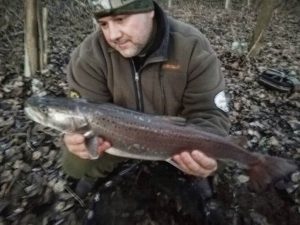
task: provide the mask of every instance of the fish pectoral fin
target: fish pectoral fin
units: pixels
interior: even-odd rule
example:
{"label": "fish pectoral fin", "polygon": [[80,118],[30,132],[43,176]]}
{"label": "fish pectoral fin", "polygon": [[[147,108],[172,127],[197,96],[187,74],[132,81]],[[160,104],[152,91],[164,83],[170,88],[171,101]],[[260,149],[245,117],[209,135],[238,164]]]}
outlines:
{"label": "fish pectoral fin", "polygon": [[164,160],[169,163],[175,167],[183,172],[186,172],[184,171],[183,170],[172,158],[167,158],[169,159]]}
{"label": "fish pectoral fin", "polygon": [[85,144],[87,148],[90,155],[91,159],[95,159],[99,158],[98,147],[99,145],[97,135],[96,137],[92,131],[89,131],[84,134],[85,138]]}
{"label": "fish pectoral fin", "polygon": [[186,124],[186,119],[182,117],[170,116],[154,116],[160,119],[164,120],[175,125],[180,126],[186,126],[187,122]]}

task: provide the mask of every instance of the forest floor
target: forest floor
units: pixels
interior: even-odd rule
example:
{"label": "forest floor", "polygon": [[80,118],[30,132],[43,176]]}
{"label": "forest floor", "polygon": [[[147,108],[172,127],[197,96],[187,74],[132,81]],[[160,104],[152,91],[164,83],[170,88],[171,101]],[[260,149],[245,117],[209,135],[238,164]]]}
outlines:
{"label": "forest floor", "polygon": [[[75,47],[93,30],[92,21],[85,8],[77,1],[52,1],[48,3],[49,15],[49,64],[46,68],[31,79],[23,77],[23,59],[24,55],[23,36],[23,8],[17,1],[8,1],[0,7],[1,22],[0,27],[0,195],[0,225],[16,224],[36,224],[40,225],[81,224],[90,208],[97,209],[98,224],[127,224],[154,225],[159,224],[188,225],[199,224],[262,225],[298,225],[300,220],[300,170],[263,192],[255,194],[247,189],[247,177],[242,169],[233,164],[226,164],[214,177],[212,181],[214,188],[214,198],[204,210],[198,193],[187,188],[187,184],[191,178],[184,175],[164,163],[141,162],[126,174],[120,175],[121,168],[106,180],[116,185],[108,188],[101,187],[100,202],[94,205],[87,199],[80,199],[73,193],[74,181],[66,176],[61,169],[60,161],[61,155],[59,134],[35,124],[25,117],[23,109],[24,102],[33,92],[32,85],[50,95],[65,96],[68,90],[65,78],[65,68]],[[290,72],[288,76],[300,79],[300,16],[282,11],[276,12],[269,27],[265,33],[264,46],[258,56],[253,59],[246,59],[244,49],[232,50],[233,41],[241,43],[246,42],[255,24],[255,12],[240,6],[230,11],[226,11],[220,7],[212,4],[190,4],[186,5],[177,5],[168,13],[181,20],[193,24],[207,36],[220,58],[227,85],[227,95],[230,101],[230,118],[232,122],[231,135],[247,137],[247,150],[292,159],[299,165],[300,159],[300,94],[293,94],[266,89],[257,82],[258,76],[268,68],[283,69]],[[207,215],[205,221],[200,215]]]}

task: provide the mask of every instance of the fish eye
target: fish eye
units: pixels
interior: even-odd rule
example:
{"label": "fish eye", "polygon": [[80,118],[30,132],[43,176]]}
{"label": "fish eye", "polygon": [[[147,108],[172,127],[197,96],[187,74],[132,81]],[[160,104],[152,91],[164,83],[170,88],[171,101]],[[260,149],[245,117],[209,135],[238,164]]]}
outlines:
{"label": "fish eye", "polygon": [[43,113],[48,113],[48,108],[44,105],[40,107],[40,111]]}

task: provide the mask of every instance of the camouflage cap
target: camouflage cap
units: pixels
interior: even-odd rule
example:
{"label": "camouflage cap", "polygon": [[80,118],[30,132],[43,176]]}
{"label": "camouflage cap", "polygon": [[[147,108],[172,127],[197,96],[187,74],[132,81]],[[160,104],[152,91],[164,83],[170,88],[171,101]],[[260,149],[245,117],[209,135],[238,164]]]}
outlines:
{"label": "camouflage cap", "polygon": [[122,14],[130,14],[146,12],[153,10],[154,8],[153,0],[89,0],[89,4],[94,15],[96,19],[106,16]]}

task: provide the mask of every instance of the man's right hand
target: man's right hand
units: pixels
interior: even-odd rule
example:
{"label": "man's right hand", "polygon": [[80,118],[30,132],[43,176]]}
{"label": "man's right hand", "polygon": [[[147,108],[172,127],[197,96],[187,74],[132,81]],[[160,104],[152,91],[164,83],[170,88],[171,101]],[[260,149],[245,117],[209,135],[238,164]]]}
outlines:
{"label": "man's right hand", "polygon": [[[79,157],[83,159],[91,159],[89,152],[85,144],[85,137],[81,134],[71,133],[73,134],[65,134],[63,140],[67,149],[72,153]],[[111,147],[111,145],[108,141],[104,141],[103,139],[99,137],[98,139],[98,143],[99,145],[98,150],[99,156],[101,156],[105,150],[106,150]]]}

